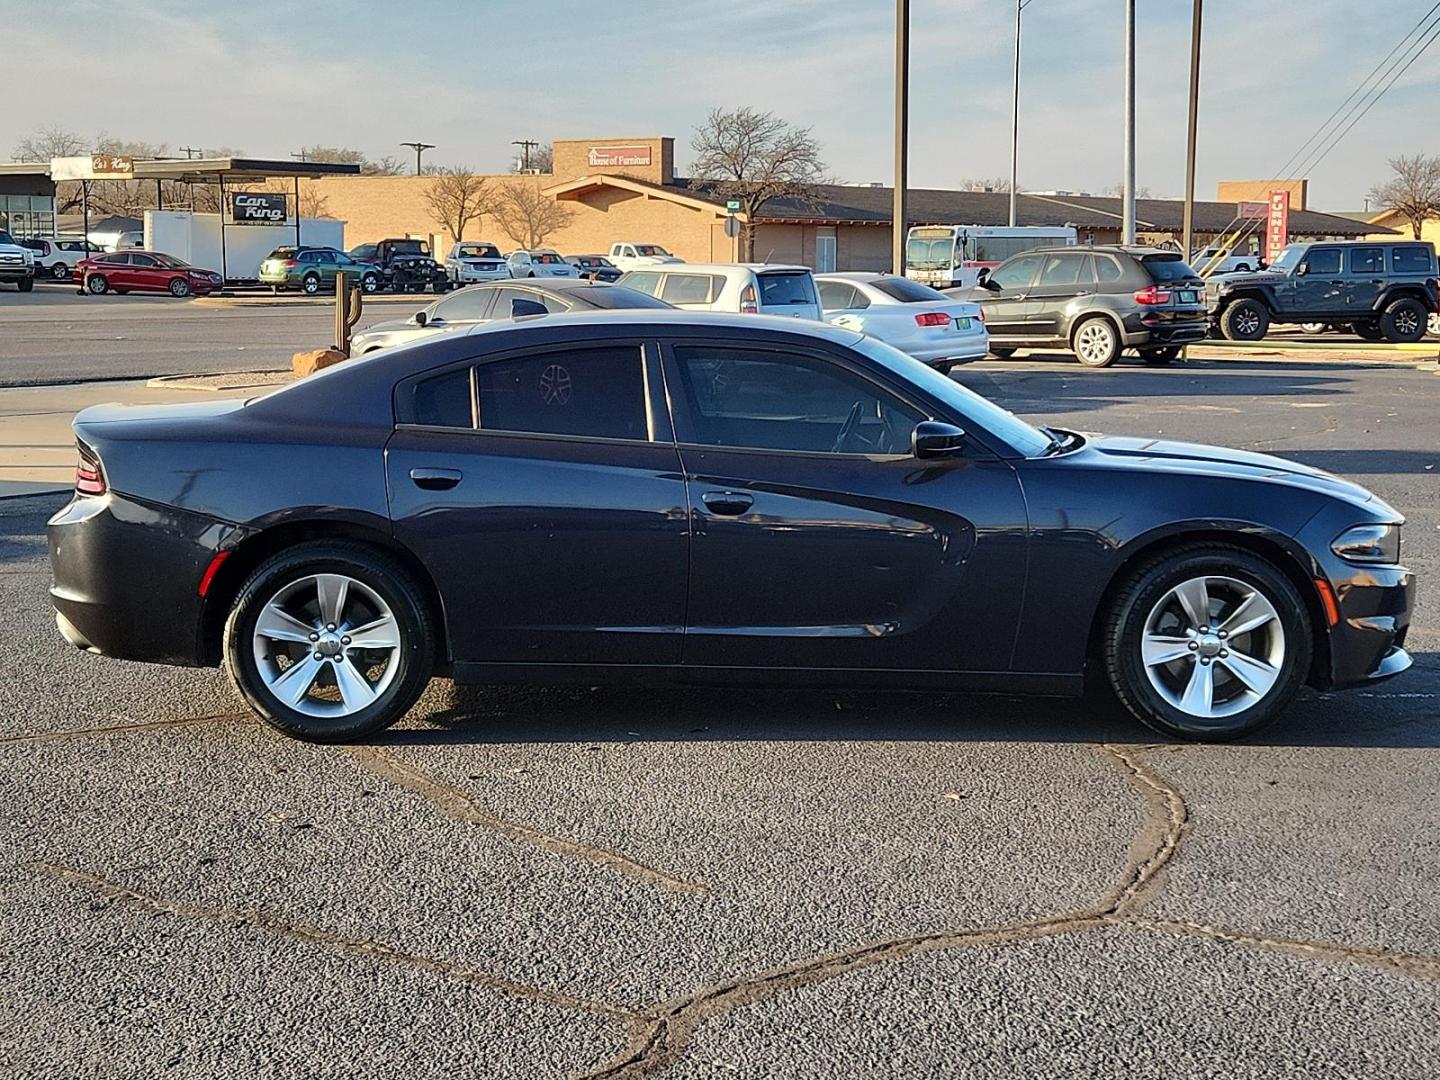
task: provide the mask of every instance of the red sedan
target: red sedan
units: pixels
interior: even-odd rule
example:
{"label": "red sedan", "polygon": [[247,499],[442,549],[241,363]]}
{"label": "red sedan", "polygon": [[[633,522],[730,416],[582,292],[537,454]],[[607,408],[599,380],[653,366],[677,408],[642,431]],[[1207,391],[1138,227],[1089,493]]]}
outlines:
{"label": "red sedan", "polygon": [[192,266],[163,253],[134,250],[125,250],[82,260],[76,266],[75,275],[81,286],[80,292],[100,295],[111,291],[121,294],[131,291],[166,292],[177,297],[208,294],[221,288],[223,280],[219,274]]}

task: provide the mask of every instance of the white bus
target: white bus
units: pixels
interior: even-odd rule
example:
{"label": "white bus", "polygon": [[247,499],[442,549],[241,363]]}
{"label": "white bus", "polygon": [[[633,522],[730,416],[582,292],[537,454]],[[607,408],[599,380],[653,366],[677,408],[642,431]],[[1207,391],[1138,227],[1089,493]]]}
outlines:
{"label": "white bus", "polygon": [[1010,256],[1038,247],[1076,245],[1077,236],[1075,227],[1011,227],[960,225],[911,226],[907,234],[905,276],[938,289],[975,285],[981,268],[993,268]]}

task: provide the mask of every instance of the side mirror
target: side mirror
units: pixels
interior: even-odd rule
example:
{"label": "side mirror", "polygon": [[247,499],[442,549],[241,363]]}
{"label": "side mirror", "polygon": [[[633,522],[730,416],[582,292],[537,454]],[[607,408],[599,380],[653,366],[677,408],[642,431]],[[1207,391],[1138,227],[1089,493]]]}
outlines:
{"label": "side mirror", "polygon": [[988,267],[983,267],[979,269],[977,277],[977,283],[983,285],[987,284],[992,269]]}
{"label": "side mirror", "polygon": [[918,423],[912,434],[912,454],[918,458],[936,457],[956,453],[964,447],[965,433],[961,428],[946,422],[928,420]]}
{"label": "side mirror", "polygon": [[415,314],[413,321],[417,327],[424,327],[429,320],[426,311],[422,310]]}
{"label": "side mirror", "polygon": [[1303,263],[1296,267],[1295,272],[1295,276],[1304,276],[1308,274],[1308,264]]}
{"label": "side mirror", "polygon": [[510,318],[517,318],[525,316],[544,315],[548,314],[548,309],[541,303],[533,300],[517,298],[512,298],[511,305]]}

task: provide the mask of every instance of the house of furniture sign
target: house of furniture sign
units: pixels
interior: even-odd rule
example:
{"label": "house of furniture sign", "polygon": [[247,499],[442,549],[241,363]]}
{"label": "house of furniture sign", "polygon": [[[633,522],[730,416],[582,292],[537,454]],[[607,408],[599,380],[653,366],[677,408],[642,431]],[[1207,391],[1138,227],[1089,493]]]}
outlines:
{"label": "house of furniture sign", "polygon": [[652,165],[652,150],[650,146],[593,146],[589,148],[587,156],[588,165],[592,167],[647,166]]}

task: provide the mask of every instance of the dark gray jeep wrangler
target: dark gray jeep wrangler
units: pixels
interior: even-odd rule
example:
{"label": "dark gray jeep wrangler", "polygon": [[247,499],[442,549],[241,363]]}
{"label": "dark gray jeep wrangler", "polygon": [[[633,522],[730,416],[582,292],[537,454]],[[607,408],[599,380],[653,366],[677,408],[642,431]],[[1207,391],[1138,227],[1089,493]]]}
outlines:
{"label": "dark gray jeep wrangler", "polygon": [[1433,243],[1412,241],[1314,242],[1287,245],[1266,271],[1217,275],[1207,281],[1206,292],[1213,331],[1232,341],[1256,341],[1262,339],[1272,323],[1336,323],[1350,326],[1357,335],[1371,341],[1415,342],[1425,334],[1428,315],[1437,311],[1437,262]]}

